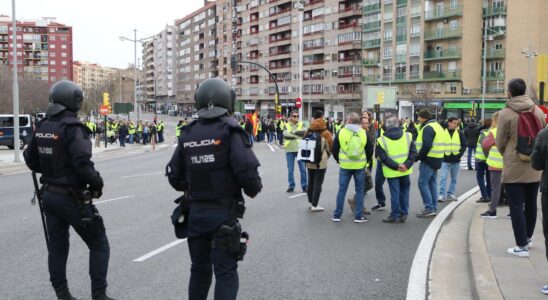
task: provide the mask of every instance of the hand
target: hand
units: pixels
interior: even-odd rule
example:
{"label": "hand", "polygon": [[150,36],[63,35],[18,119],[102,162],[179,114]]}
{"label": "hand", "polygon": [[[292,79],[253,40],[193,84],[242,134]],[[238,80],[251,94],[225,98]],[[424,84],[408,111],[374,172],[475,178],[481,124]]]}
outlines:
{"label": "hand", "polygon": [[404,164],[400,164],[398,167],[398,171],[403,172],[407,171],[408,170],[406,166]]}
{"label": "hand", "polygon": [[98,172],[97,171],[97,175],[89,184],[89,189],[92,194],[93,198],[100,198],[102,194],[102,190],[104,186],[104,184],[102,178]]}

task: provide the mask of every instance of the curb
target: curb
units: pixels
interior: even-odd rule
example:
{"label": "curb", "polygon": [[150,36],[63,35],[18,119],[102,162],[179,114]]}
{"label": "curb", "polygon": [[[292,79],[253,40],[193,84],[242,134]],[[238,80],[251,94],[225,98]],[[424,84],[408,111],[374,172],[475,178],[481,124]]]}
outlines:
{"label": "curb", "polygon": [[407,291],[406,299],[412,300],[421,299],[427,299],[428,277],[431,256],[436,240],[441,228],[453,211],[473,195],[479,191],[479,187],[474,187],[459,197],[457,201],[448,205],[435,217],[426,230],[418,246],[415,254],[410,272]]}
{"label": "curb", "polygon": [[478,207],[475,212],[470,226],[468,240],[470,257],[469,255],[469,268],[471,277],[472,292],[475,299],[504,299],[499,287],[488,252],[484,234],[484,219],[477,217],[482,209],[481,207]]}

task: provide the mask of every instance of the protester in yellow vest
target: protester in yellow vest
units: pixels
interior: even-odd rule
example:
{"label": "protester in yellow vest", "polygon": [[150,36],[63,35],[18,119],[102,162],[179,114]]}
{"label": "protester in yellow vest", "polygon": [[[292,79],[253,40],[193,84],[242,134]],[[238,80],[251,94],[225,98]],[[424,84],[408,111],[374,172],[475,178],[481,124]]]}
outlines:
{"label": "protester in yellow vest", "polygon": [[[440,177],[440,184],[438,202],[444,202],[445,200],[456,201],[457,199],[455,195],[457,182],[460,166],[461,159],[466,149],[466,139],[464,133],[458,128],[458,119],[454,117],[448,118],[447,127],[444,131],[445,154],[443,160]],[[449,187],[446,192],[446,182],[450,174],[451,180]]]}
{"label": "protester in yellow vest", "polygon": [[143,125],[141,120],[139,120],[137,124],[136,131],[136,141],[137,143],[141,143],[141,141],[143,130]]}
{"label": "protester in yellow vest", "polygon": [[158,139],[158,143],[163,143],[164,141],[164,132],[165,126],[163,122],[164,121],[160,121],[158,125],[157,124]]}
{"label": "protester in yellow vest", "polygon": [[434,118],[431,112],[426,108],[418,111],[418,119],[421,125],[416,142],[418,154],[416,160],[421,162],[419,168],[420,173],[418,183],[419,190],[424,204],[424,210],[420,213],[416,216],[424,218],[437,216],[437,198],[438,194],[437,175],[437,170],[441,168],[445,152],[444,131],[440,124]]}
{"label": "protester in yellow vest", "polygon": [[134,138],[136,131],[135,126],[131,120],[128,125],[129,141],[130,144],[133,144],[134,142]]}
{"label": "protester in yellow vest", "polygon": [[184,126],[184,122],[183,120],[179,120],[178,124],[176,126],[176,135],[177,143],[181,135],[182,129]]}
{"label": "protester in yellow vest", "polygon": [[487,136],[490,130],[492,123],[492,119],[483,120],[481,128],[477,129],[481,132],[479,134],[475,151],[475,155],[476,177],[478,185],[480,189],[481,197],[475,202],[482,203],[486,203],[490,202],[491,188],[490,177],[487,164],[486,162],[487,158],[487,154],[483,149],[481,143]]}
{"label": "protester in yellow vest", "polygon": [[[298,111],[292,111],[290,115],[290,119],[284,126],[283,136],[284,138],[284,146],[286,153],[286,157],[288,172],[288,187],[287,192],[289,193],[294,192],[295,185],[294,174],[294,166],[297,155],[299,142],[302,138],[306,130],[303,122],[299,121],[299,116]],[[307,192],[307,176],[305,164],[304,162],[299,160],[297,163],[300,171],[301,187],[303,192]]]}
{"label": "protester in yellow vest", "polygon": [[497,214],[496,210],[500,201],[502,181],[502,170],[504,166],[503,161],[503,155],[501,154],[496,146],[495,142],[497,135],[498,111],[493,116],[491,128],[486,138],[483,140],[482,145],[483,150],[488,153],[486,161],[488,167],[491,185],[491,194],[489,208],[486,212],[482,213],[480,217],[487,218],[496,218]]}
{"label": "protester in yellow vest", "polygon": [[377,139],[377,150],[378,156],[382,165],[382,171],[388,182],[391,196],[391,212],[389,216],[382,221],[386,223],[404,223],[407,219],[409,207],[410,177],[417,153],[416,148],[410,133],[405,132],[400,128],[398,119],[395,117],[390,117],[385,121],[386,133]]}
{"label": "protester in yellow vest", "polygon": [[[347,118],[345,127],[341,129],[335,138],[333,146],[333,156],[340,165],[339,178],[339,187],[336,202],[336,207],[331,220],[335,222],[340,222],[343,211],[345,197],[351,177],[354,177],[355,187],[356,185],[355,198],[356,208],[363,208],[365,180],[366,154],[367,139],[365,130],[360,127],[360,116],[356,113],[350,113]],[[368,220],[363,214],[362,209],[355,209],[354,223],[362,223]]]}

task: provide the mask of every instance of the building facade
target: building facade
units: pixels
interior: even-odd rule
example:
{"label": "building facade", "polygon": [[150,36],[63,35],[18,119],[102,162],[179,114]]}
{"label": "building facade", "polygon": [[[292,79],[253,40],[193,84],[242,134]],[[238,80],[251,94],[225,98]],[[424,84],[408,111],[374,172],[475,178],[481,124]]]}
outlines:
{"label": "building facade", "polygon": [[153,37],[153,43],[154,76],[155,80],[155,99],[163,104],[169,105],[176,100],[176,90],[175,57],[175,27],[172,25],[166,25],[165,29]]}
{"label": "building facade", "polygon": [[102,66],[98,64],[88,62],[80,61],[74,61],[73,66],[73,81],[80,86],[85,89],[93,88],[94,87],[99,86],[112,79],[113,75],[117,73],[115,69]]}
{"label": "building facade", "polygon": [[144,72],[144,78],[142,78],[145,86],[145,97],[144,102],[140,103],[143,104],[154,102],[155,90],[155,77],[154,54],[154,40],[150,40],[142,43],[142,60],[143,64],[142,68]]}
{"label": "building facade", "polygon": [[217,25],[216,2],[206,2],[203,7],[189,15],[175,22],[177,36],[176,40],[177,46],[176,64],[177,68],[177,101],[180,105],[179,109],[188,115],[194,110],[194,93],[199,83],[205,79],[219,76],[218,66],[217,35]]}
{"label": "building facade", "polygon": [[[17,41],[16,45],[17,65],[21,76],[47,81],[50,84],[62,79],[73,80],[73,57],[72,34],[72,27],[57,22],[55,18],[43,18],[38,20],[20,20],[16,22],[16,37]],[[11,17],[0,15],[0,65],[9,66],[11,70],[13,64],[13,59],[12,22]]]}

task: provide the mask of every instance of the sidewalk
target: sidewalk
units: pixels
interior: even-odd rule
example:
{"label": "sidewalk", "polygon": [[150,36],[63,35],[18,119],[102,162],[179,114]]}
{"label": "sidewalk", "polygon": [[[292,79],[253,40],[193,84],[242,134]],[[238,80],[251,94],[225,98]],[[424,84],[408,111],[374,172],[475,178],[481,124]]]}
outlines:
{"label": "sidewalk", "polygon": [[534,236],[534,246],[530,250],[530,258],[524,258],[513,256],[506,253],[507,248],[515,246],[511,220],[506,217],[509,211],[508,206],[502,206],[497,209],[498,219],[483,219],[479,215],[487,210],[487,204],[475,202],[480,196],[475,194],[460,205],[447,220],[442,227],[436,240],[434,249],[431,256],[429,268],[428,299],[548,299],[548,296],[539,292],[543,285],[548,285],[548,263],[546,259],[539,196],[537,221]]}

